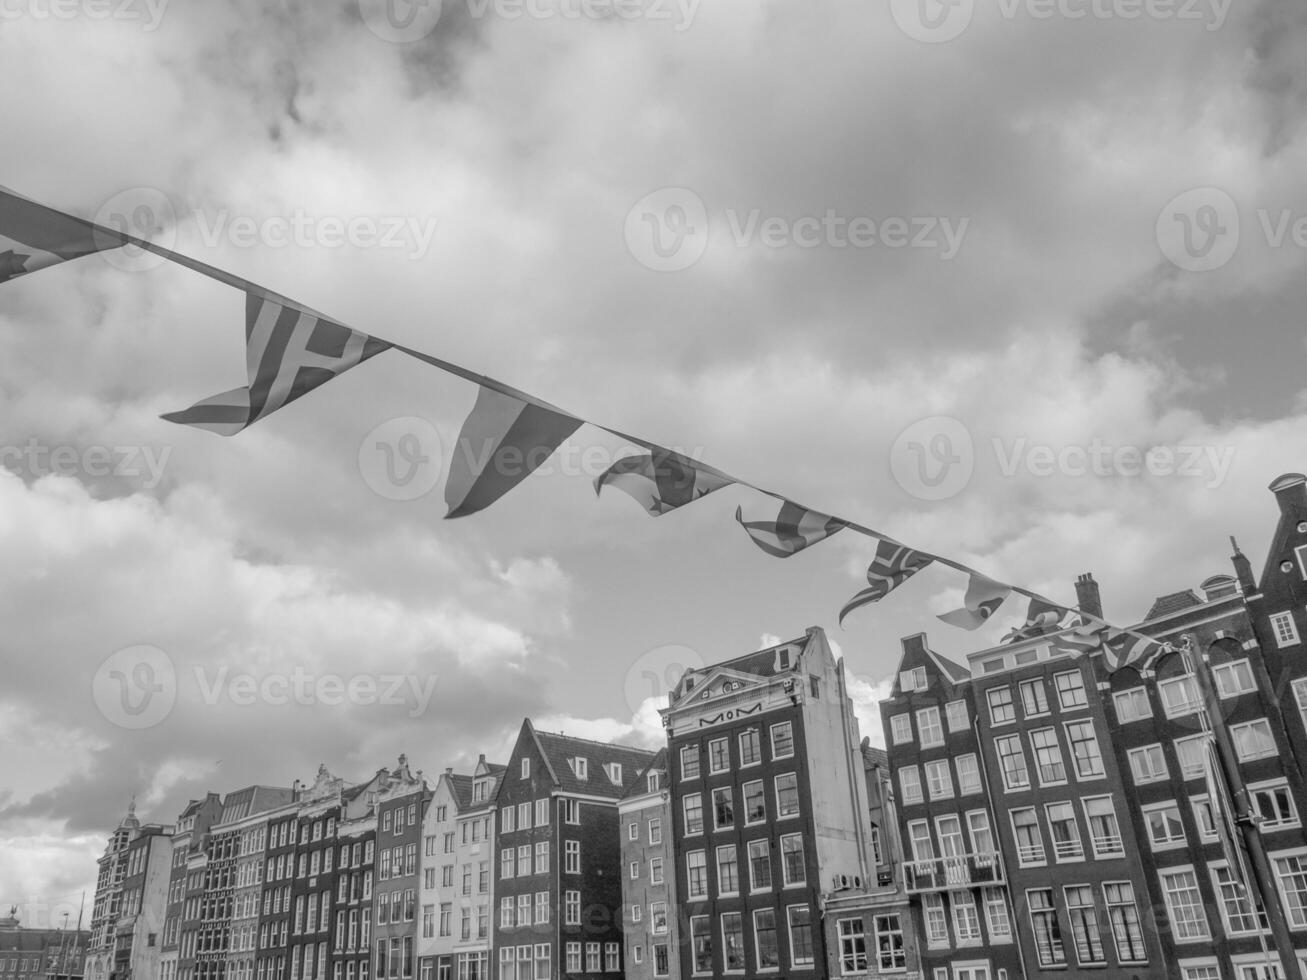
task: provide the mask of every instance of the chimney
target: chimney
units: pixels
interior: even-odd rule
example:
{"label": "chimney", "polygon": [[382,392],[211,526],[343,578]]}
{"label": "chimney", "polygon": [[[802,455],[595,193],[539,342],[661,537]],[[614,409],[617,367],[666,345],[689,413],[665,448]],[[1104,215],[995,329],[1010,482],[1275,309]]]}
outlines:
{"label": "chimney", "polygon": [[445,771],[445,775],[452,776],[454,770],[452,766],[446,767]]}
{"label": "chimney", "polygon": [[1282,514],[1291,517],[1307,513],[1307,477],[1299,473],[1288,473],[1277,478],[1268,487],[1275,494]]}
{"label": "chimney", "polygon": [[1075,585],[1079,607],[1082,612],[1094,617],[1103,618],[1103,610],[1098,583],[1094,579],[1091,573],[1083,573],[1077,578]]}
{"label": "chimney", "polygon": [[1242,591],[1245,596],[1254,595],[1257,591],[1256,585],[1249,559],[1241,551],[1235,539],[1232,535],[1230,540],[1233,551],[1231,561],[1235,571],[1237,580]]}

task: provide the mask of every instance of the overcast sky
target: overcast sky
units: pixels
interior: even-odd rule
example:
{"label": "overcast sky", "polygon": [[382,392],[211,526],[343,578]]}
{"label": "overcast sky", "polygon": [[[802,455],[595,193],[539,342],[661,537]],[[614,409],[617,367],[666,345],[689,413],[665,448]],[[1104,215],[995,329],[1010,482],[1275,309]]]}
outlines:
{"label": "overcast sky", "polygon": [[[375,334],[435,353],[601,422],[698,454],[727,471],[1072,603],[1075,575],[1095,573],[1111,620],[1137,621],[1154,598],[1227,570],[1231,533],[1259,567],[1276,512],[1266,485],[1281,472],[1307,469],[1305,149],[1304,8],[1289,2],[1098,3],[772,2],[452,0],[420,6],[359,1],[0,0],[1,184],[80,215],[117,221]],[[523,716],[548,729],[647,744],[661,735],[655,707],[667,675],[824,625],[846,658],[865,731],[881,741],[876,711],[904,635],[927,630],[933,647],[958,657],[994,642],[1023,610],[1013,601],[975,635],[933,619],[959,602],[964,580],[935,567],[837,628],[838,607],[862,585],[872,543],[848,531],[783,562],[755,549],[732,516],[766,517],[767,500],[735,487],[655,520],[614,490],[596,502],[590,481],[622,442],[584,427],[555,461],[485,513],[444,522],[442,468],[477,389],[395,353],[383,354],[230,440],[157,418],[245,382],[242,295],[184,269],[119,254],[89,257],[0,286],[0,746],[0,904],[20,903],[30,924],[54,921],[94,887],[95,859],[134,793],[142,819],[170,823],[191,796],[312,778],[319,764],[358,780],[404,753],[428,774],[506,755]]]}

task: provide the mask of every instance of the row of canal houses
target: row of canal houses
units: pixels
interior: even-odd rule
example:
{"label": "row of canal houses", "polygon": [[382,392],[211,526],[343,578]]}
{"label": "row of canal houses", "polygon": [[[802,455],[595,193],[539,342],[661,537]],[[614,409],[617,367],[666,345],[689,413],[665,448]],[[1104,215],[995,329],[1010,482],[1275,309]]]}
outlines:
{"label": "row of canal houses", "polygon": [[[903,980],[1015,980],[1019,977],[1165,977],[1169,980],[1286,980],[1307,966],[1307,788],[1298,761],[1307,745],[1307,477],[1290,473],[1271,485],[1281,512],[1261,577],[1236,548],[1232,572],[1157,599],[1136,629],[1176,647],[1164,656],[1123,667],[1072,643],[1074,622],[1035,624],[959,662],[934,652],[925,633],[904,638],[892,694],[881,706],[888,755],[860,735],[843,667],[821,630],[682,675],[662,711],[667,740],[655,751],[545,732],[524,721],[508,760],[428,778],[406,761],[354,783],[321,769],[312,783],[250,788],[190,802],[173,825],[142,825],[130,811],[101,858],[87,971],[91,980],[481,980],[899,977]],[[1097,582],[1083,574],[1075,584],[1081,611],[1103,615]]]}

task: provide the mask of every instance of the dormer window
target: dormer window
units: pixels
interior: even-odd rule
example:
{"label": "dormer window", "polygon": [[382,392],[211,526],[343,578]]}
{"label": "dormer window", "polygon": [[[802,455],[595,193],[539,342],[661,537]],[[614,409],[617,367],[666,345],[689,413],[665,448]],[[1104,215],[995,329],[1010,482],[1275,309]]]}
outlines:
{"label": "dormer window", "polygon": [[575,776],[582,781],[588,779],[588,760],[583,757],[576,757],[572,759],[572,766]]}
{"label": "dormer window", "polygon": [[790,649],[787,647],[778,651],[778,658],[779,668],[783,670],[789,669],[791,665],[790,654]]}
{"label": "dormer window", "polygon": [[620,763],[610,763],[606,768],[609,779],[615,785],[621,786],[622,782],[622,767]]}
{"label": "dormer window", "polygon": [[486,800],[487,784],[486,780],[480,780],[474,783],[474,787],[473,798],[475,802],[483,802]]}
{"label": "dormer window", "polygon": [[650,772],[647,777],[647,792],[657,792],[660,788],[660,782],[659,773],[655,772]]}

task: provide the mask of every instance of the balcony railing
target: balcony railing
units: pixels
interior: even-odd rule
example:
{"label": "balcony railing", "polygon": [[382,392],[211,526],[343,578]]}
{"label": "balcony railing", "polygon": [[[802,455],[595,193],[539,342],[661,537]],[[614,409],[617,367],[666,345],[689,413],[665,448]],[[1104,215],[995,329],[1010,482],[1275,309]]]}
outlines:
{"label": "balcony railing", "polygon": [[1124,855],[1124,850],[1123,842],[1120,836],[1111,835],[1092,838],[1092,845],[1096,857],[1100,858]]}
{"label": "balcony railing", "polygon": [[1084,848],[1079,839],[1074,840],[1063,840],[1054,842],[1054,850],[1057,860],[1062,861],[1084,859]]}
{"label": "balcony railing", "polygon": [[946,890],[973,885],[1002,883],[1005,879],[1000,855],[996,853],[944,857],[905,863],[905,884],[908,892],[922,892]]}

